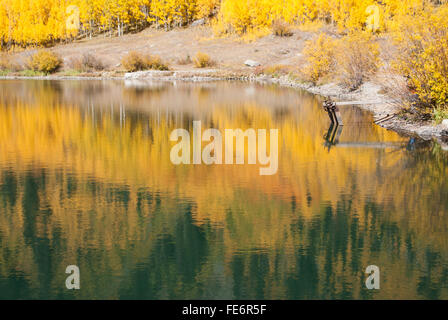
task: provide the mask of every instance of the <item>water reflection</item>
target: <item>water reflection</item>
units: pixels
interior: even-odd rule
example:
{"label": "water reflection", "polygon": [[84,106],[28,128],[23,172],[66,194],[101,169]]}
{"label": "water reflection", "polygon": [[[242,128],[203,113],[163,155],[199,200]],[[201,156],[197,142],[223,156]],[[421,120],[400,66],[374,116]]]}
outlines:
{"label": "water reflection", "polygon": [[[448,183],[447,154],[436,144],[414,141],[372,125],[371,117],[358,109],[347,107],[342,110],[345,126],[331,150],[323,138],[328,131],[329,121],[317,98],[302,92],[252,84],[230,83],[185,84],[97,81],[72,82],[42,81],[2,81],[0,89],[0,298],[94,298],[189,299],[193,298],[342,299],[448,298]],[[192,130],[192,120],[201,120],[203,128],[279,129],[279,172],[273,176],[260,176],[257,165],[173,166],[170,161],[170,132],[177,127]],[[373,263],[381,268],[381,291],[371,291],[364,288],[364,268]],[[72,292],[65,289],[65,267],[72,263],[81,268],[81,291]]]}

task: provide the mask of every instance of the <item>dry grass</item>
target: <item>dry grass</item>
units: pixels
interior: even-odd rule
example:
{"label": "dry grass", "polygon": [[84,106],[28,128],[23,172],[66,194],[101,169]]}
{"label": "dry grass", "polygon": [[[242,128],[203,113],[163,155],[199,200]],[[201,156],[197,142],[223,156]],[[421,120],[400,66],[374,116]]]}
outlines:
{"label": "dry grass", "polygon": [[280,65],[274,65],[268,66],[263,68],[260,73],[274,77],[278,77],[286,75],[290,73],[291,71],[291,66],[284,65],[278,64]]}
{"label": "dry grass", "polygon": [[188,65],[193,63],[193,62],[189,54],[187,54],[186,57],[182,58],[180,58],[177,60],[177,64],[180,65]]}

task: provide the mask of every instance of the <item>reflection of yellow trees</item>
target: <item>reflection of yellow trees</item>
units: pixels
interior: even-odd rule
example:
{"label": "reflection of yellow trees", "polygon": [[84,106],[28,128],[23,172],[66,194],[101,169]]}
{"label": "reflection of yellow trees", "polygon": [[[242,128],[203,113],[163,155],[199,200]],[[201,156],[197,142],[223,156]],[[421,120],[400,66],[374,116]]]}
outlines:
{"label": "reflection of yellow trees", "polygon": [[[353,286],[354,279],[373,258],[381,265],[390,265],[391,254],[397,253],[389,273],[409,285],[399,290],[403,297],[412,297],[415,291],[407,289],[417,287],[418,273],[413,273],[410,281],[403,254],[409,244],[447,253],[447,159],[443,154],[434,159],[414,156],[403,149],[334,148],[329,152],[324,148],[322,137],[328,126],[325,115],[315,100],[303,95],[301,103],[272,106],[251,98],[231,104],[219,103],[216,97],[242,94],[236,87],[219,86],[199,93],[194,89],[178,88],[180,97],[174,98],[171,104],[168,97],[173,95],[172,87],[157,91],[148,98],[145,92],[133,94],[131,89],[123,89],[125,94],[116,101],[128,107],[124,116],[116,105],[109,109],[109,101],[95,101],[97,108],[79,107],[75,97],[72,105],[64,100],[66,92],[63,85],[57,91],[48,89],[48,94],[40,96],[36,93],[20,99],[4,91],[0,106],[0,148],[1,181],[8,179],[13,171],[16,179],[15,201],[0,201],[4,214],[0,215],[0,238],[10,248],[21,248],[13,259],[6,258],[6,251],[1,250],[2,267],[0,274],[6,274],[10,268],[32,275],[33,253],[23,236],[27,229],[25,198],[28,179],[45,179],[44,186],[36,191],[40,207],[32,209],[52,213],[46,216],[39,215],[34,222],[34,236],[55,241],[63,237],[64,245],[59,253],[65,257],[55,269],[69,264],[77,250],[103,249],[98,268],[107,268],[115,274],[123,274],[122,250],[127,251],[131,266],[143,261],[161,234],[174,234],[180,203],[190,204],[194,225],[222,230],[223,249],[212,247],[201,272],[206,274],[197,281],[205,281],[217,256],[223,255],[228,274],[233,272],[229,267],[240,251],[267,255],[266,297],[288,296],[287,289],[279,284],[301,268],[296,255],[299,249],[310,253],[303,259],[316,259],[316,272],[330,276],[328,281]],[[202,120],[203,128],[279,128],[279,173],[274,176],[259,176],[258,166],[173,166],[168,158],[172,144],[168,139],[171,130],[181,126],[191,129],[191,119]],[[355,109],[347,109],[344,113],[346,124],[340,141],[376,141],[405,142],[397,134],[366,124],[366,116]],[[390,299],[400,284],[392,281],[385,284],[379,296]],[[284,103],[280,93],[261,88],[259,95],[277,95],[279,103]],[[346,240],[364,236],[363,246],[357,247]],[[354,274],[347,271],[348,261],[359,261]],[[241,262],[246,276],[253,272],[247,260]],[[326,220],[334,222],[332,233],[325,229]],[[416,258],[422,265],[426,258],[424,253],[418,253]],[[357,230],[358,235],[344,235],[349,227]],[[329,258],[332,265],[331,273],[325,269]],[[363,292],[352,292],[353,297],[361,297]],[[181,111],[175,109],[183,96]],[[149,221],[156,222],[149,232]],[[339,249],[337,237],[343,238]],[[371,249],[376,245],[382,248],[377,251]]]}

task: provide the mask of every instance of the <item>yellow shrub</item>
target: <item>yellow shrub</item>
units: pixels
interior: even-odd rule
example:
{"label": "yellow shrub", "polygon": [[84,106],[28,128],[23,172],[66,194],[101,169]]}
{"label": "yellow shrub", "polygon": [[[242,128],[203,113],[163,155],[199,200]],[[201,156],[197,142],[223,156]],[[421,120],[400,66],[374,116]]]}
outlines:
{"label": "yellow shrub", "polygon": [[356,33],[346,36],[338,41],[336,53],[337,69],[338,76],[341,83],[350,90],[354,90],[358,88],[371,76],[377,71],[380,65],[379,54],[379,47],[374,38],[369,33],[361,32],[356,32]]}
{"label": "yellow shrub", "polygon": [[200,52],[198,52],[193,60],[196,67],[198,68],[202,68],[209,67],[214,65],[214,63],[208,54]]}
{"label": "yellow shrub", "polygon": [[123,57],[121,62],[123,67],[126,71],[131,72],[140,71],[149,69],[147,62],[147,58],[143,55],[140,53],[133,51],[132,51]]}
{"label": "yellow shrub", "polygon": [[169,69],[167,65],[163,63],[160,57],[156,56],[146,55],[138,52],[132,51],[124,57],[123,56],[122,63],[123,66],[127,72],[133,72],[152,69],[159,70],[167,70]]}
{"label": "yellow shrub", "polygon": [[149,68],[154,70],[165,71],[169,70],[169,67],[162,61],[160,57],[156,55],[153,55],[149,57],[148,65],[149,63]]}
{"label": "yellow shrub", "polygon": [[56,54],[50,51],[44,50],[40,50],[31,57],[28,62],[28,65],[32,70],[48,74],[56,72],[60,67],[62,65],[62,61],[60,57]]}
{"label": "yellow shrub", "polygon": [[410,89],[418,95],[421,105],[424,107],[448,108],[448,22],[446,18],[448,15],[448,8],[446,5],[435,14],[431,12],[409,16],[403,19],[400,26],[400,31],[396,36],[395,40],[399,50],[395,63],[395,68],[399,73],[407,78]]}
{"label": "yellow shrub", "polygon": [[304,56],[307,64],[303,70],[306,80],[316,83],[323,78],[332,73],[335,78],[337,77],[341,84],[352,90],[356,89],[367,79],[376,72],[380,64],[379,57],[379,50],[378,45],[370,34],[362,32],[358,32],[344,37],[340,39],[334,39],[322,33],[318,37],[311,41],[307,41],[304,50]]}
{"label": "yellow shrub", "polygon": [[316,83],[318,80],[327,75],[334,69],[335,61],[335,40],[328,36],[322,33],[318,37],[312,40],[307,41],[303,53],[307,64],[303,70],[306,80]]}

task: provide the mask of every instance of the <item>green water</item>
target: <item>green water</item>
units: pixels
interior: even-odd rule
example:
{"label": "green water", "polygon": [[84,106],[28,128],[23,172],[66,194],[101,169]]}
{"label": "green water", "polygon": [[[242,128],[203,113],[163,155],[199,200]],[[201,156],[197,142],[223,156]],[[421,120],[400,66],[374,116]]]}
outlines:
{"label": "green water", "polygon": [[[0,82],[0,299],[401,299],[448,299],[448,153],[435,143],[402,136],[373,125],[371,115],[354,107],[343,107],[342,114],[345,124],[338,133],[329,129],[330,123],[318,97],[300,91],[265,85],[220,82],[199,84],[104,81],[29,81],[9,80]],[[259,165],[173,165],[170,160],[170,133],[178,127],[193,131],[193,120],[201,120],[203,129],[279,129],[278,173],[271,176],[259,176]],[[68,290],[65,285],[67,265],[77,265],[80,270],[80,290]],[[367,290],[365,268],[373,264],[380,268],[380,290]]]}

